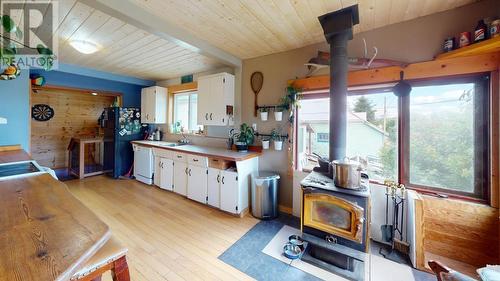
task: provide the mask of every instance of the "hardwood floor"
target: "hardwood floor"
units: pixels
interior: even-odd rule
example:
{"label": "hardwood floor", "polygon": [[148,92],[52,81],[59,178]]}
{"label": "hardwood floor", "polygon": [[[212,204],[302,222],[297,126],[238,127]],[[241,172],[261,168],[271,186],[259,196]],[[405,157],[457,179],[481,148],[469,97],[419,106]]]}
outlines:
{"label": "hardwood floor", "polygon": [[[242,218],[233,217],[218,210],[199,204],[170,192],[164,191],[158,188],[145,185],[134,180],[115,180],[105,176],[98,176],[85,179],[65,182],[72,193],[101,218],[111,228],[113,235],[126,245],[129,250],[127,257],[131,273],[131,279],[148,281],[159,280],[252,280],[252,278],[216,258],[220,255],[259,221],[249,215]],[[108,275],[102,280],[110,280]]]}

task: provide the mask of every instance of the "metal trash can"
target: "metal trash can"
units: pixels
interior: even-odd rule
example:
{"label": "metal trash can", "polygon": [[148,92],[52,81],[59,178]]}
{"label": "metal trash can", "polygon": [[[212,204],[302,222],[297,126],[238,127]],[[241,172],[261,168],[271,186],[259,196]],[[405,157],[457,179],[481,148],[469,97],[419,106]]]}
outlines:
{"label": "metal trash can", "polygon": [[257,218],[262,219],[275,219],[278,215],[278,195],[279,181],[280,177],[278,173],[273,172],[269,172],[259,171],[260,172],[252,177],[251,202],[252,215]]}

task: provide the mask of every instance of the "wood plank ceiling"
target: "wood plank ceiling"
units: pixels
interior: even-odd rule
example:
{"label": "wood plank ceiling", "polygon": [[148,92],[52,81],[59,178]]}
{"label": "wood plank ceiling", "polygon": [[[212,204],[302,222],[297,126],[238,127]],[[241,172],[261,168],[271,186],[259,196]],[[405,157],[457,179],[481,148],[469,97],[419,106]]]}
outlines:
{"label": "wood plank ceiling", "polygon": [[307,0],[170,0],[132,0],[151,13],[162,17],[166,20],[181,26],[199,38],[208,42],[215,46],[243,59],[252,58],[293,49],[325,41],[317,16],[358,3],[360,14],[360,24],[354,28],[357,33],[435,13],[479,1],[477,0]]}
{"label": "wood plank ceiling", "polygon": [[[167,0],[126,0],[134,3],[151,14],[184,29],[188,32],[216,47],[242,59],[251,58],[281,52],[324,41],[321,27],[317,19],[319,15],[358,3],[361,23],[354,28],[357,33],[469,4],[478,0],[312,0]],[[59,58],[61,62],[79,65],[100,70],[152,80],[161,80],[221,67],[222,63],[216,59],[199,54],[120,20],[75,0],[59,0],[59,12],[56,34],[59,38]],[[95,43],[101,48],[97,53],[90,55],[83,55],[72,48],[69,43],[72,40],[87,40]],[[38,0],[24,0],[28,2]]]}
{"label": "wood plank ceiling", "polygon": [[[162,80],[187,74],[200,72],[224,66],[215,59],[204,56],[175,44],[104,13],[75,0],[59,0],[59,14],[55,33],[59,40],[58,58],[60,62],[77,65],[124,75],[153,80]],[[78,52],[68,43],[72,40],[87,40],[99,45],[99,51],[90,55],[85,55]],[[20,23],[23,17],[14,19]]]}

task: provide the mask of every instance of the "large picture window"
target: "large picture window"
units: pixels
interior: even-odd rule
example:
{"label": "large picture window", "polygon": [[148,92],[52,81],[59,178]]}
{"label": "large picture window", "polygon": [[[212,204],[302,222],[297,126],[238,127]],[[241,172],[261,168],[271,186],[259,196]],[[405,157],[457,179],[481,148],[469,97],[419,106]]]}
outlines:
{"label": "large picture window", "polygon": [[406,164],[405,177],[407,184],[415,187],[453,193],[485,199],[487,195],[488,163],[488,133],[489,129],[488,118],[488,79],[484,77],[477,77],[448,81],[432,81],[424,84],[416,83],[407,101],[403,102],[405,108],[407,131],[403,140],[408,148],[402,155]]}
{"label": "large picture window", "polygon": [[[470,197],[484,200],[488,199],[489,157],[489,80],[486,75],[472,77],[410,82],[412,90],[408,97],[398,97],[391,91],[391,87],[380,88],[372,87],[368,90],[350,90],[347,101],[347,157],[357,160],[365,166],[371,181],[382,183],[386,178],[404,183],[411,188],[433,192]],[[329,135],[329,103],[328,92],[305,95],[297,111],[297,158],[301,168],[310,168],[316,165],[314,154],[328,156],[328,142],[324,141]]]}

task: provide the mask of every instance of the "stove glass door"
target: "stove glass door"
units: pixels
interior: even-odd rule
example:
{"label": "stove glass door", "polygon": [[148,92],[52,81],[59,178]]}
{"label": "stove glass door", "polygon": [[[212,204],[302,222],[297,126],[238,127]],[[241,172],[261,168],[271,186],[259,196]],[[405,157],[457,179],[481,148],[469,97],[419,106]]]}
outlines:
{"label": "stove glass door", "polygon": [[322,231],[361,243],[362,239],[362,233],[364,218],[363,213],[364,209],[355,204],[341,198],[325,194],[317,193],[309,193],[304,195],[303,225],[318,229]]}

